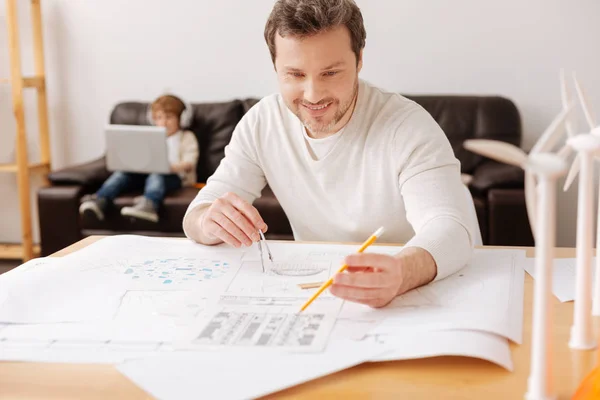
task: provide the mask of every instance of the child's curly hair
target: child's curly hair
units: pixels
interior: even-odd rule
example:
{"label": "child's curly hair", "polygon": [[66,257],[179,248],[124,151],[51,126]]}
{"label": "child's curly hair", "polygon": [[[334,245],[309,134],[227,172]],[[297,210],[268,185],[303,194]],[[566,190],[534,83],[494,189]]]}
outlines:
{"label": "child's curly hair", "polygon": [[152,103],[151,108],[152,115],[154,116],[158,111],[162,111],[166,114],[171,114],[176,115],[179,119],[186,107],[184,102],[176,96],[172,95],[164,95],[159,97]]}

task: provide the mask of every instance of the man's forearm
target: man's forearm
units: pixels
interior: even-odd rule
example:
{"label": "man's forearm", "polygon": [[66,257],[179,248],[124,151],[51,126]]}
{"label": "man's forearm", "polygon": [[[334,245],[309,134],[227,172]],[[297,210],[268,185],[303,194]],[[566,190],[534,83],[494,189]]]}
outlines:
{"label": "man's forearm", "polygon": [[407,247],[395,256],[399,261],[399,267],[403,269],[403,279],[401,283],[397,294],[399,295],[413,289],[429,283],[435,279],[437,272],[436,262],[429,252],[419,247]]}
{"label": "man's forearm", "polygon": [[217,238],[208,238],[203,234],[202,229],[202,219],[205,213],[208,209],[210,205],[208,203],[206,206],[202,206],[196,207],[189,212],[185,217],[183,223],[183,227],[185,232],[188,237],[198,243],[206,245],[213,245],[218,244],[223,242]]}

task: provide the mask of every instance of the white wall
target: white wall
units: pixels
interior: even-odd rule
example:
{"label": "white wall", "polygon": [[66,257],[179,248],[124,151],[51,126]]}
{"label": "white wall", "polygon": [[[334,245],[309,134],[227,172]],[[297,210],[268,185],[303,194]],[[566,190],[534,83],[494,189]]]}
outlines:
{"label": "white wall", "polygon": [[[167,89],[191,101],[212,101],[251,96],[263,96],[278,89],[262,33],[273,0],[102,0],[52,0],[43,3],[54,166],[59,167],[89,160],[102,155],[104,148],[102,129],[115,102],[130,99],[150,100]],[[367,44],[362,77],[388,89],[408,93],[443,93],[500,94],[515,101],[522,114],[525,135],[523,147],[528,148],[560,109],[558,72],[561,67],[576,71],[587,90],[596,114],[600,116],[600,23],[600,3],[596,0],[508,0],[495,2],[471,0],[405,0],[401,1],[357,0],[363,12],[367,30]],[[19,241],[19,231],[15,180],[13,176],[0,176],[0,241]],[[4,84],[0,89],[0,163],[11,160],[14,150],[9,88]],[[574,245],[575,190],[560,196],[558,240],[561,245]],[[0,78],[8,74],[4,10],[0,10]],[[24,71],[32,71],[28,35],[23,34]],[[19,0],[23,24],[28,22],[27,0]],[[34,134],[34,112],[28,112],[28,129]],[[37,157],[36,140],[31,140],[31,157]],[[27,108],[34,110],[34,96],[27,96]]]}

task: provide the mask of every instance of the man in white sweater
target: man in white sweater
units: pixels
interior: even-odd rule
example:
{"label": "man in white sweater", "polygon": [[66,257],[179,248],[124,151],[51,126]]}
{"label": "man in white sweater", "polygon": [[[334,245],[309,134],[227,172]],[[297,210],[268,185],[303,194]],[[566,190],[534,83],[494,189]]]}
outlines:
{"label": "man in white sweater", "polygon": [[460,166],[444,133],[428,113],[417,104],[397,94],[383,91],[359,79],[366,36],[360,11],[353,0],[278,0],[266,24],[265,34],[279,82],[281,93],[265,97],[245,115],[236,128],[219,167],[188,208],[183,224],[186,235],[197,242],[210,245],[225,242],[237,247],[250,245],[259,239],[258,231],[268,228],[252,204],[266,184],[270,186],[289,219],[296,240],[313,241],[362,242],[381,225],[386,231],[381,241],[407,244],[396,256],[367,253],[350,255],[346,259],[349,272],[336,275],[329,291],[340,298],[380,308],[402,293],[453,273],[465,265],[472,254],[472,237],[468,223],[468,208],[460,177]]}

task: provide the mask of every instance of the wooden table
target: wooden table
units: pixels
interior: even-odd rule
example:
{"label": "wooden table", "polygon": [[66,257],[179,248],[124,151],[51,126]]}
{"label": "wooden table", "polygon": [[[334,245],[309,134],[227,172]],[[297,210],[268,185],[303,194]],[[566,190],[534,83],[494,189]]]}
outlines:
{"label": "wooden table", "polygon": [[[524,304],[524,340],[522,345],[510,345],[515,369],[512,373],[488,362],[476,359],[457,357],[442,357],[414,360],[363,364],[353,368],[309,382],[269,396],[269,398],[355,398],[384,399],[472,399],[503,400],[524,398],[529,374],[533,280],[526,273]],[[6,362],[0,362],[0,399],[146,399],[151,397],[124,377],[113,366]],[[554,310],[554,385],[559,399],[570,399],[579,383],[596,364],[598,353],[594,351],[573,351],[568,348],[569,333],[573,314],[573,303],[560,303],[553,297],[552,306]],[[95,242],[99,237],[90,237],[59,252],[55,256],[61,256]],[[574,249],[556,249],[556,257],[574,257]],[[533,248],[527,248],[528,256],[533,256]]]}

